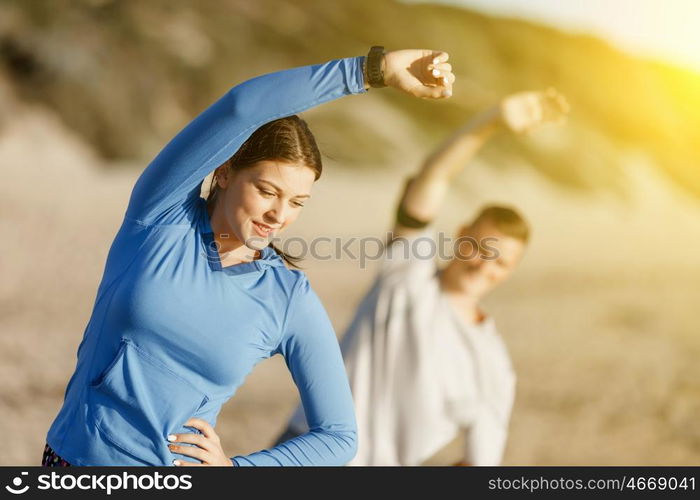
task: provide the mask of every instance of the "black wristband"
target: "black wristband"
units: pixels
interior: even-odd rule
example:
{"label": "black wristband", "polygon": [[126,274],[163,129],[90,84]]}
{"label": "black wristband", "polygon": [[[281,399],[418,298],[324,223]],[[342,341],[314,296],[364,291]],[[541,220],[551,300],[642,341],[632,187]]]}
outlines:
{"label": "black wristband", "polygon": [[367,75],[370,86],[375,88],[386,87],[384,80],[384,75],[381,67],[381,63],[384,55],[384,46],[372,46],[369,52],[366,60],[367,66]]}
{"label": "black wristband", "polygon": [[428,226],[431,222],[417,219],[406,212],[404,208],[402,203],[400,203],[397,211],[396,218],[397,223],[405,227],[416,229],[421,229]]}
{"label": "black wristband", "polygon": [[421,229],[429,225],[431,221],[426,221],[418,219],[406,212],[403,203],[407,187],[413,180],[413,176],[406,181],[404,189],[404,193],[397,207],[396,222],[402,226],[414,229]]}

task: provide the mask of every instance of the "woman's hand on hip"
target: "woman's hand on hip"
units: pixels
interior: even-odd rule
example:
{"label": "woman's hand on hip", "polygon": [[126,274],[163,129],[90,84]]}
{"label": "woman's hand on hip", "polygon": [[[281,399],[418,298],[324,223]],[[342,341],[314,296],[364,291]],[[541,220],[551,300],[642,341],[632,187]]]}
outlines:
{"label": "woman's hand on hip", "polygon": [[[201,461],[203,463],[196,463],[183,460],[174,460],[173,464],[177,466],[233,466],[231,459],[226,455],[221,446],[220,438],[209,423],[201,419],[193,417],[183,424],[184,426],[193,427],[201,431],[204,434],[176,434],[168,436],[168,440],[174,443],[168,446],[171,451],[180,454],[192,457]],[[176,443],[187,443],[197,445],[195,446],[181,445]]]}
{"label": "woman's hand on hip", "polygon": [[427,50],[408,49],[387,52],[384,56],[383,66],[384,70],[384,83],[388,86],[395,88],[416,97],[437,99],[450,97],[452,93],[452,86],[455,80],[451,66],[447,61],[449,56],[446,52]]}

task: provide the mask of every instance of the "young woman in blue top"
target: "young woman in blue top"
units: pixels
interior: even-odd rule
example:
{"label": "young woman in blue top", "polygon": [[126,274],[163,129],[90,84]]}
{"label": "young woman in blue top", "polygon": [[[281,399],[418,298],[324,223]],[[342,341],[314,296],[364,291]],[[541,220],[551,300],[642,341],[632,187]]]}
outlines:
{"label": "young woman in blue top", "polygon": [[[365,57],[348,58],[263,75],[235,86],[182,130],[145,169],[135,185],[122,224],[112,244],[90,319],[78,350],[77,366],[67,386],[63,405],[48,432],[44,462],[78,465],[343,465],[356,454],[356,426],[351,395],[335,333],[326,312],[303,272],[285,267],[294,260],[275,249],[268,240],[296,220],[322,167],[318,149],[305,123],[294,114],[339,97],[366,92],[370,81],[376,86],[384,84],[420,98],[449,98],[454,78],[445,52],[402,50],[379,55],[368,70]],[[221,406],[233,395],[256,363],[278,353],[283,355],[300,393],[311,431],[278,446],[244,456],[227,456],[214,429]],[[214,170],[214,182],[208,200],[200,197],[201,182]]]}

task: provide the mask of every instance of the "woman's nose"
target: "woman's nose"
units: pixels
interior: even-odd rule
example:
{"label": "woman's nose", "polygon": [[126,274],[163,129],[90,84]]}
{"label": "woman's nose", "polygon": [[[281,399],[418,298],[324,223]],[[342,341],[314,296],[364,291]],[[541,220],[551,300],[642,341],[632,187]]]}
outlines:
{"label": "woman's nose", "polygon": [[284,203],[275,203],[271,209],[266,213],[266,215],[270,223],[277,224],[283,224],[285,220],[286,216],[286,208]]}

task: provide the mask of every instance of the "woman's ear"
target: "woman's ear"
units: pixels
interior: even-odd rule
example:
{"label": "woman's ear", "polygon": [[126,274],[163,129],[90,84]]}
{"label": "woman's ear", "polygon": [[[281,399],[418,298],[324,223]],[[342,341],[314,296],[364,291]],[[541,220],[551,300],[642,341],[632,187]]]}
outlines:
{"label": "woman's ear", "polygon": [[229,182],[230,178],[228,165],[224,165],[219,167],[215,170],[214,176],[217,184],[219,188],[224,189],[226,188]]}

